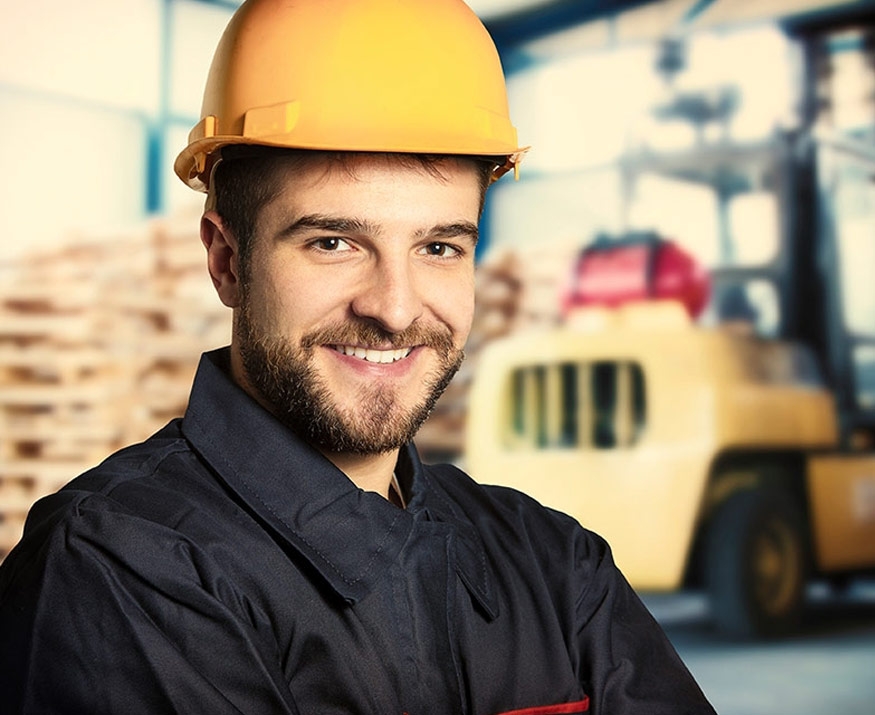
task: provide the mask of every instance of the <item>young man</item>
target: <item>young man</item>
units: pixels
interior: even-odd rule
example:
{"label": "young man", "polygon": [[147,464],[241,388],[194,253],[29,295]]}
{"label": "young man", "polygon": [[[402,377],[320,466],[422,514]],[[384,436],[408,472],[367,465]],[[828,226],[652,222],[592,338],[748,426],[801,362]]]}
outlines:
{"label": "young man", "polygon": [[660,630],[612,563],[607,545],[573,521],[509,490],[481,486],[453,467],[421,465],[411,439],[459,365],[472,318],[477,225],[488,183],[519,158],[494,51],[478,20],[458,0],[249,0],[236,15],[220,46],[208,83],[204,117],[176,168],[189,183],[210,191],[200,230],[218,297],[235,312],[231,346],[203,357],[186,414],[144,443],[122,451],[33,508],[24,538],[0,572],[0,689],[7,712],[134,713],[582,713],[713,713]]}

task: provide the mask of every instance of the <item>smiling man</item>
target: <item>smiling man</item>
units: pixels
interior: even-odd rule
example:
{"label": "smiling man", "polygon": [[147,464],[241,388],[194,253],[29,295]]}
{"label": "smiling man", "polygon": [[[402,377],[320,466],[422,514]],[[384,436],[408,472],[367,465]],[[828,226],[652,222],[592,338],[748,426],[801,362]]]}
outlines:
{"label": "smiling man", "polygon": [[[460,365],[473,314],[474,255],[479,215],[491,165],[470,159],[447,158],[426,163],[401,156],[367,154],[343,156],[299,152],[265,157],[257,172],[278,187],[261,210],[246,260],[233,262],[240,249],[236,238],[218,211],[207,211],[202,223],[203,240],[208,249],[211,274],[222,302],[236,310],[231,355],[232,374],[238,383],[296,433],[315,446],[359,486],[388,497],[398,449],[411,440]],[[216,178],[222,205],[221,169]]]}
{"label": "smiling man", "polygon": [[714,713],[673,649],[612,562],[607,544],[569,518],[511,490],[482,486],[451,465],[423,465],[411,440],[459,366],[472,320],[477,226],[489,184],[516,166],[522,153],[508,115],[503,77],[494,46],[477,17],[459,0],[249,0],[237,11],[220,43],[208,79],[202,117],[175,165],[181,179],[208,194],[200,232],[218,298],[234,312],[231,345],[202,357],[185,414],[143,443],[121,451],[32,508],[22,541],[0,567],[0,699],[4,713],[210,713],[493,715]]}

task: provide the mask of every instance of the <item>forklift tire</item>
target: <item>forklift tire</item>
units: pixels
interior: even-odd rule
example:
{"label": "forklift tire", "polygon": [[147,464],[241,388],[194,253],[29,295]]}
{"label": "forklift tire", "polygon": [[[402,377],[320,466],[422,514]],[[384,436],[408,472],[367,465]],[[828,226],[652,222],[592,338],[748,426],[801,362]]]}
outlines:
{"label": "forklift tire", "polygon": [[799,627],[803,610],[808,561],[803,521],[799,510],[788,495],[776,489],[753,488],[734,493],[719,507],[710,523],[705,546],[705,576],[713,621],[720,632],[733,638],[757,638],[781,636],[792,632]]}

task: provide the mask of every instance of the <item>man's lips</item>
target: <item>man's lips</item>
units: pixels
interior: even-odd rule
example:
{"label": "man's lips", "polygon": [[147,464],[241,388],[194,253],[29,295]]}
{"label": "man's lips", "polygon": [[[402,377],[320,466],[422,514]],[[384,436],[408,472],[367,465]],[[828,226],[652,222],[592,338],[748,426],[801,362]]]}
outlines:
{"label": "man's lips", "polygon": [[349,357],[354,357],[367,362],[382,364],[390,364],[403,359],[409,356],[413,349],[412,347],[407,347],[395,349],[379,349],[348,345],[328,345],[328,347],[340,353]]}

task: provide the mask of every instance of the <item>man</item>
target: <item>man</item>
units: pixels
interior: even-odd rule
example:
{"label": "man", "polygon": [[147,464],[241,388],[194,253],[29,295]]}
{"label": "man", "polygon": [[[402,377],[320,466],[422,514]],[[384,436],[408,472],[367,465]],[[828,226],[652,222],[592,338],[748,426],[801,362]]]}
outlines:
{"label": "man", "polygon": [[251,0],[240,8],[219,46],[207,86],[203,117],[175,168],[189,184],[209,191],[201,228],[210,275],[220,300],[235,311],[231,346],[202,358],[186,414],[144,443],[124,450],[33,508],[23,541],[4,563],[0,580],[0,689],[7,712],[134,713],[647,713],[713,713],[660,630],[615,568],[605,543],[569,519],[509,490],[480,486],[452,466],[423,466],[410,440],[458,367],[471,322],[477,225],[487,185],[520,158],[495,50],[477,18],[459,0]]}

